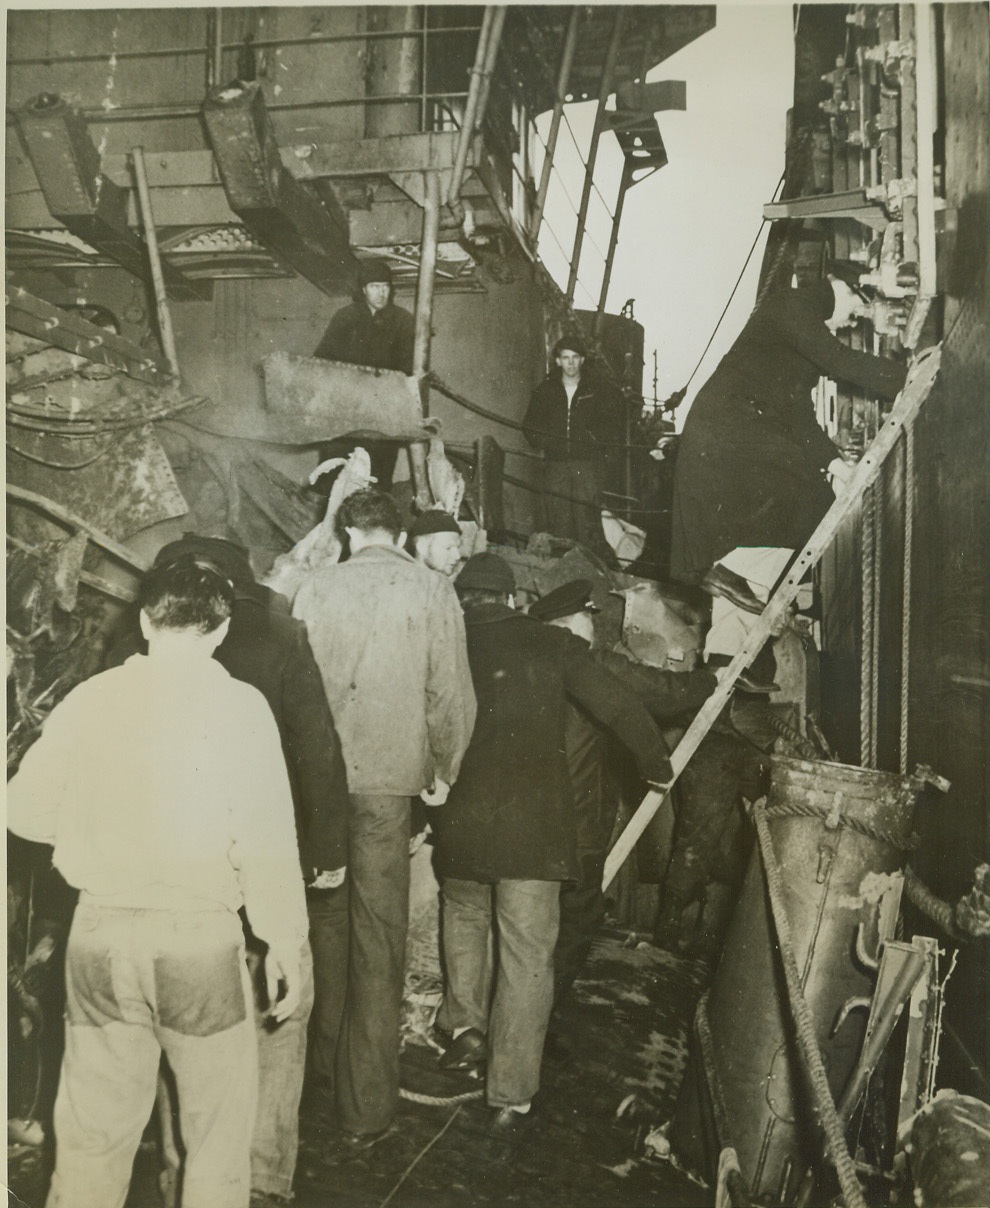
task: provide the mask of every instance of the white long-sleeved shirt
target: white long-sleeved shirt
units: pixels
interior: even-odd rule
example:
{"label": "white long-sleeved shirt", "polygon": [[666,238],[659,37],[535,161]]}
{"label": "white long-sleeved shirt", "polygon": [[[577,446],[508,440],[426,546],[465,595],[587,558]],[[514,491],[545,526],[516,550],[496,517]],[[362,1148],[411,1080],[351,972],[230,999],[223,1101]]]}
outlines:
{"label": "white long-sleeved shirt", "polygon": [[68,882],[102,903],[135,908],[192,909],[222,906],[235,912],[244,904],[254,934],[284,953],[297,950],[306,935],[305,899],[299,867],[292,799],[278,731],[267,702],[255,688],[233,679],[216,660],[201,657],[177,660],[138,655],[78,686],[53,710],[8,787],[8,828],[24,838],[54,845],[53,862]]}

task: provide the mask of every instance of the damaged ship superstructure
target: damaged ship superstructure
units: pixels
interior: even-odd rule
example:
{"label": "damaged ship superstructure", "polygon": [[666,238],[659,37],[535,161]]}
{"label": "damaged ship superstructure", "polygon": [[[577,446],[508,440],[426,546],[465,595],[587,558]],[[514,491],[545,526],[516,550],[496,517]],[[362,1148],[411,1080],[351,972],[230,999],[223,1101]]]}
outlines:
{"label": "damaged ship superstructure", "polygon": [[[422,534],[459,530],[462,558],[488,550],[510,564],[518,608],[580,581],[596,642],[661,675],[700,670],[711,604],[697,585],[670,581],[670,477],[679,399],[643,400],[643,327],[606,309],[627,191],[667,165],[662,113],[690,104],[683,82],[649,80],[656,67],[716,27],[715,6],[387,6],[11,11],[8,20],[7,234],[8,772],[14,772],[59,700],[102,668],[107,645],[161,547],[190,531],[245,546],[257,579],[290,600],[307,575],[342,555],[334,517],[344,497],[378,480],[410,520],[445,513]],[[782,190],[754,220],[771,224],[758,294],[818,281],[840,263],[864,300],[852,347],[907,363],[907,385],[891,405],[821,379],[814,396],[818,422],[852,468],[850,482],[783,575],[702,708],[663,717],[673,778],[649,791],[611,749],[608,774],[618,807],[603,878],[610,913],[571,998],[556,1007],[536,1116],[522,1141],[484,1135],[475,1064],[436,1070],[436,1013],[444,988],[431,843],[411,845],[410,930],[402,1024],[403,1142],[348,1165],[323,1162],[327,1120],[305,1099],[296,1202],[456,1203],[689,1204],[973,1204],[990,1172],[986,1132],[990,1003],[990,835],[986,797],[987,685],[990,273],[987,232],[990,27],[985,3],[798,7],[795,11],[795,89]],[[59,1044],[60,970],[73,900],[43,848],[10,838],[11,1185],[29,1202],[47,1186]],[[556,527],[545,449],[524,423],[534,386],[568,353],[587,363],[613,411],[591,493],[565,502],[593,508],[608,544],[593,548]],[[595,101],[566,280],[554,281],[539,259],[568,105]],[[363,295],[379,327],[402,332],[402,351],[334,359],[324,354],[330,317]],[[140,1154],[128,1205],[158,1204],[157,1144]],[[585,242],[594,192],[611,197],[608,249],[591,259]],[[600,140],[615,138],[624,158],[618,181],[595,169]],[[772,645],[777,669],[769,697],[748,665]],[[587,1151],[566,1166],[576,1131]]]}

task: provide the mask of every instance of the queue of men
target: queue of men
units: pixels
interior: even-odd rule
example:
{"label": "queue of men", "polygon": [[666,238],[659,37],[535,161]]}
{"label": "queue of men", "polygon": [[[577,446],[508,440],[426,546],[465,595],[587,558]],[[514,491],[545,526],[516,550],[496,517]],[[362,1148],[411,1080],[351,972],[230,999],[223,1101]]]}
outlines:
{"label": "queue of men", "polygon": [[[445,995],[434,1026],[443,1069],[485,1068],[493,1133],[514,1132],[531,1118],[549,1026],[580,969],[605,914],[600,876],[619,798],[604,757],[609,734],[632,755],[642,781],[661,785],[671,774],[660,726],[710,693],[716,681],[707,671],[672,676],[593,650],[591,585],[582,579],[551,593],[525,614],[516,609],[514,573],[502,558],[483,552],[461,565],[460,525],[442,509],[420,513],[408,527],[387,490],[364,489],[344,498],[334,522],[346,558],[310,571],[291,604],[256,581],[247,549],[227,539],[190,533],[162,548],[107,656],[106,669],[58,704],[10,785],[9,829],[53,848],[53,864],[80,894],[68,944],[66,1045],[55,1111],[56,1157],[48,1208],[123,1208],[132,1162],[153,1104],[160,1120],[162,1198],[166,1208],[240,1208],[287,1203],[293,1195],[302,1097],[334,1125],[323,1159],[332,1166],[370,1148],[391,1132],[399,1100],[400,1013],[404,983],[411,843],[432,823],[442,903]],[[602,466],[619,435],[604,387],[583,372],[585,347],[567,336],[554,349],[557,371],[533,394],[526,434],[546,454],[550,528],[606,552],[599,512]],[[387,266],[363,263],[356,301],[335,315],[314,356],[409,373],[412,355],[412,316],[393,304]],[[383,441],[372,447],[380,487],[389,485],[396,447]]]}
{"label": "queue of men", "polygon": [[288,1202],[292,1195],[303,1084],[308,1073],[313,1103],[335,1126],[323,1160],[346,1162],[391,1133],[399,1100],[399,1054],[414,801],[430,811],[441,890],[445,995],[435,1025],[447,1070],[482,1066],[495,1135],[525,1128],[537,1096],[548,1026],[580,968],[603,916],[601,870],[618,797],[607,785],[601,740],[608,731],[628,749],[643,780],[658,785],[670,778],[662,719],[701,703],[717,682],[709,671],[669,674],[593,649],[591,583],[575,580],[519,612],[511,565],[487,551],[469,558],[455,578],[459,525],[446,513],[424,513],[406,531],[390,495],[368,488],[345,498],[334,520],[348,557],[310,571],[292,606],[254,580],[248,551],[229,540],[190,534],[162,548],[102,673],[70,693],[54,710],[10,785],[9,829],[54,848],[53,863],[80,894],[67,952],[67,1040],[55,1113],[56,1161],[48,1208],[119,1208],[126,1198],[133,1158],[156,1098],[162,1125],[162,1193],[167,1206],[232,1208]]}

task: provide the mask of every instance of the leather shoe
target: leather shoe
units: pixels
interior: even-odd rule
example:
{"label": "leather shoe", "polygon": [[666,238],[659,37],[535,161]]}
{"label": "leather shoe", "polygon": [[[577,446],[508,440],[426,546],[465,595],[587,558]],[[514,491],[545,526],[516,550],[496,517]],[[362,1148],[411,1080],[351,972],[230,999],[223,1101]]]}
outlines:
{"label": "leather shoe", "polygon": [[445,1051],[438,1059],[438,1066],[445,1070],[458,1070],[469,1069],[484,1064],[487,1058],[487,1037],[477,1029],[469,1028],[452,1041]]}
{"label": "leather shoe", "polygon": [[533,1119],[533,1108],[524,1113],[515,1110],[511,1107],[506,1106],[499,1109],[491,1125],[491,1135],[498,1137],[509,1137],[517,1135],[526,1129]]}
{"label": "leather shoe", "polygon": [[717,562],[705,573],[700,583],[701,589],[710,595],[723,597],[740,609],[755,614],[761,614],[766,606],[755,595],[750,588],[746,579]]}

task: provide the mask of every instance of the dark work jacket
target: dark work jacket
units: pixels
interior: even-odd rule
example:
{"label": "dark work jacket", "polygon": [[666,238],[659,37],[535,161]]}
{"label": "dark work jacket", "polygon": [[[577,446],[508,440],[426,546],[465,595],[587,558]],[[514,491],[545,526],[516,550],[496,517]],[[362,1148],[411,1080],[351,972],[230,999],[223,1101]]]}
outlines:
{"label": "dark work jacket", "polygon": [[391,302],[373,315],[363,298],[335,312],[313,355],[318,358],[384,369],[396,370],[408,375],[412,372],[414,337],[414,318],[409,312]]}
{"label": "dark work jacket", "polygon": [[893,398],[903,386],[907,372],[902,364],[848,348],[825,327],[835,297],[827,280],[808,287],[771,293],[757,309],[692,404],[679,444],[675,474],[672,545],[672,573],[688,581],[737,546],[802,547],[834,499],[824,471],[839,452],[817,423],[811,393],[822,374],[881,398]]}
{"label": "dark work jacket", "polygon": [[565,751],[565,726],[568,695],[614,732],[635,755],[641,774],[648,779],[665,779],[671,771],[661,737],[643,706],[593,659],[586,643],[561,628],[551,627],[500,604],[469,605],[465,615],[468,654],[478,707],[474,733],[447,802],[435,812],[433,823],[437,836],[438,875],[487,883],[502,879],[565,880],[576,877],[574,796]]}
{"label": "dark work jacket", "polygon": [[[345,767],[336,730],[304,625],[287,614],[281,597],[261,585],[237,588],[229,632],[213,656],[233,677],[257,688],[267,700],[278,726],[294,800],[301,864],[305,880],[311,880],[314,870],[334,870],[347,864],[347,824],[348,792]],[[107,657],[107,667],[122,664],[132,653],[146,653],[147,646],[139,627],[137,612],[132,612],[113,643]]]}
{"label": "dark work jacket", "polygon": [[591,460],[602,462],[615,457],[620,451],[617,447],[624,439],[624,401],[621,395],[605,381],[590,373],[582,373],[571,405],[569,427],[567,398],[559,368],[555,369],[534,391],[523,421],[524,432],[531,445],[545,452],[548,461]]}
{"label": "dark work jacket", "polygon": [[[581,706],[570,703],[566,720],[565,747],[569,772],[575,795],[577,826],[577,851],[579,858],[587,854],[604,855],[614,824],[620,789],[610,771],[608,755],[609,733]],[[718,684],[714,674],[703,669],[687,672],[671,672],[633,661],[618,652],[592,649],[592,657],[627,689],[637,697],[656,721],[669,724],[680,713],[697,709]]]}

